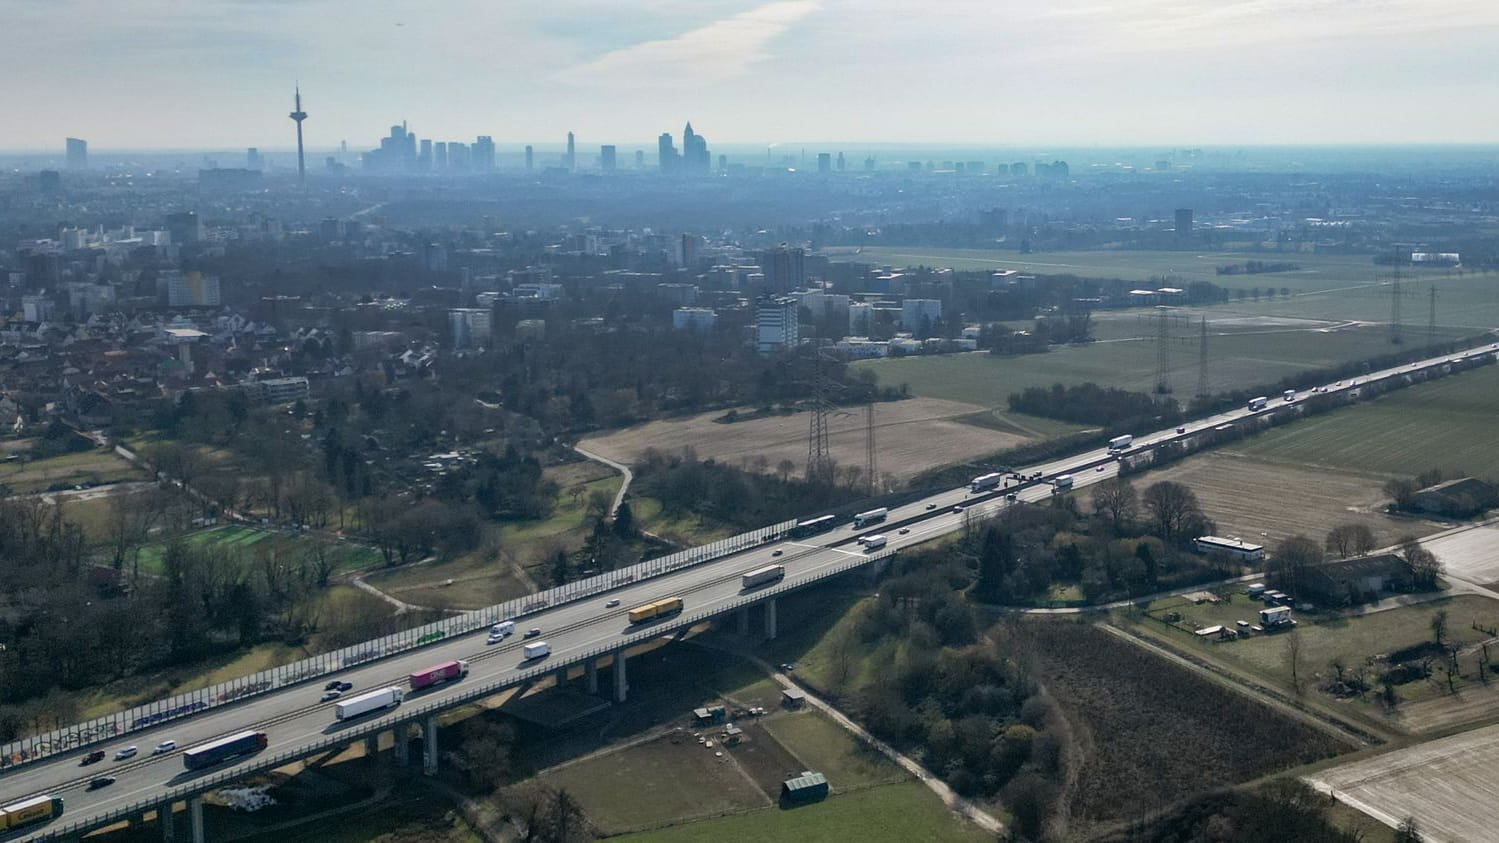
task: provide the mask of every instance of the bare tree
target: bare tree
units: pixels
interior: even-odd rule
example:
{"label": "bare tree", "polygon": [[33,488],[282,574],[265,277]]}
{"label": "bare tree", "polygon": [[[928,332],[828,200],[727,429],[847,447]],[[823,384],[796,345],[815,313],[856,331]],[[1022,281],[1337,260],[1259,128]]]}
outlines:
{"label": "bare tree", "polygon": [[1447,634],[1448,628],[1448,611],[1444,608],[1434,613],[1429,621],[1429,625],[1431,630],[1434,643],[1439,646],[1443,644]]}
{"label": "bare tree", "polygon": [[1302,587],[1307,570],[1322,560],[1323,556],[1322,548],[1313,540],[1305,536],[1297,535],[1288,538],[1279,543],[1267,566],[1268,578],[1274,587],[1299,596],[1298,589]]}
{"label": "bare tree", "polygon": [[1126,478],[1116,477],[1102,483],[1095,485],[1091,494],[1091,501],[1094,512],[1107,515],[1116,533],[1137,517],[1139,506],[1139,496],[1133,485]]}
{"label": "bare tree", "polygon": [[1413,503],[1415,494],[1419,489],[1415,482],[1409,479],[1399,478],[1393,478],[1385,483],[1383,487],[1385,494],[1391,498],[1398,509],[1410,509]]}
{"label": "bare tree", "polygon": [[1194,492],[1184,484],[1171,481],[1161,481],[1150,486],[1144,491],[1143,502],[1161,538],[1168,542],[1178,539],[1189,526],[1203,518],[1200,506]]}
{"label": "bare tree", "polygon": [[1286,656],[1290,674],[1293,692],[1299,698],[1302,693],[1302,686],[1300,676],[1300,670],[1302,658],[1302,645],[1299,637],[1293,629],[1286,637]]}
{"label": "bare tree", "polygon": [[1333,528],[1327,535],[1325,542],[1326,552],[1338,558],[1348,558],[1365,554],[1376,548],[1376,538],[1372,529],[1362,524],[1345,524]]}
{"label": "bare tree", "polygon": [[1442,565],[1435,555],[1421,545],[1415,537],[1407,536],[1400,540],[1400,554],[1408,567],[1414,587],[1419,590],[1428,591],[1434,590],[1438,587],[1440,577],[1443,572]]}

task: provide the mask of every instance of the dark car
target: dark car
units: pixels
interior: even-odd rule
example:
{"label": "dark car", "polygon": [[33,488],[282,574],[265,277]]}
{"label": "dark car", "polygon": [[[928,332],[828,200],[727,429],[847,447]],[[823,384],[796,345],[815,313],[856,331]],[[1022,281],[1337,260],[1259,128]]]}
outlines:
{"label": "dark car", "polygon": [[331,680],[325,684],[325,690],[342,690],[340,686],[342,683],[338,680]]}
{"label": "dark car", "polygon": [[542,633],[540,628],[531,628],[524,634],[524,638],[533,638],[538,636]]}
{"label": "dark car", "polygon": [[342,681],[336,683],[336,690],[342,692],[346,692],[350,690],[354,687],[352,682]]}
{"label": "dark car", "polygon": [[82,765],[89,765],[101,761],[105,758],[106,754],[105,750],[94,750],[84,757],[81,762]]}
{"label": "dark car", "polygon": [[104,776],[90,780],[88,787],[89,790],[96,790],[114,784],[117,779],[111,776]]}

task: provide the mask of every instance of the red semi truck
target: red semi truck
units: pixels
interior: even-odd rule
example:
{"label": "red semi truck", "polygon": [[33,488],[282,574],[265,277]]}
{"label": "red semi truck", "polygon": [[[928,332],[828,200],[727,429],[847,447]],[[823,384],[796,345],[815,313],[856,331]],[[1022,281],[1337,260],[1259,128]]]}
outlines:
{"label": "red semi truck", "polygon": [[442,682],[457,679],[467,675],[469,668],[468,662],[460,660],[452,660],[409,674],[410,687],[413,691],[432,686]]}

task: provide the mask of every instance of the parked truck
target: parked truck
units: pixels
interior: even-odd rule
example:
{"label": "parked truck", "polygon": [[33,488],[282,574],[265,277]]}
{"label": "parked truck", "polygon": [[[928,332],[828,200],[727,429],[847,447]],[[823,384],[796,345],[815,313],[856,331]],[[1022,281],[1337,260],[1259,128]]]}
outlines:
{"label": "parked truck", "polygon": [[682,598],[678,597],[672,597],[645,604],[629,610],[628,617],[630,624],[642,623],[657,619],[680,612],[684,605]]}
{"label": "parked truck", "polygon": [[973,478],[970,484],[970,493],[977,493],[999,487],[1006,477],[1001,473],[989,473]]}
{"label": "parked truck", "polygon": [[1249,411],[1256,412],[1263,409],[1267,406],[1268,400],[1265,396],[1251,398],[1246,407]]}
{"label": "parked truck", "polygon": [[447,681],[461,678],[467,675],[469,667],[468,662],[460,660],[451,660],[410,674],[409,679],[411,690],[415,691]]}
{"label": "parked truck", "polygon": [[523,658],[527,660],[531,660],[544,657],[549,655],[551,651],[549,643],[544,641],[526,643],[523,648]]}
{"label": "parked truck", "polygon": [[743,574],[742,580],[742,588],[747,589],[756,587],[780,580],[785,577],[785,567],[781,565],[771,565]]}
{"label": "parked truck", "polygon": [[1133,436],[1128,434],[1111,438],[1108,443],[1108,452],[1111,454],[1118,454],[1128,449],[1133,442]]}
{"label": "parked truck", "polygon": [[0,831],[9,831],[31,824],[50,820],[60,815],[63,811],[63,798],[49,795],[41,795],[0,807]]}
{"label": "parked truck", "polygon": [[264,750],[268,744],[267,733],[259,731],[244,731],[193,747],[183,753],[184,767],[189,770],[196,770],[212,766],[229,759],[251,754]]}
{"label": "parked truck", "polygon": [[340,721],[360,716],[374,711],[387,709],[400,705],[404,697],[404,690],[396,685],[364,693],[349,699],[338,702],[335,707],[336,718]]}
{"label": "parked truck", "polygon": [[888,514],[888,508],[880,508],[872,510],[854,515],[854,525],[855,529],[861,529],[870,524],[880,522],[885,520]]}

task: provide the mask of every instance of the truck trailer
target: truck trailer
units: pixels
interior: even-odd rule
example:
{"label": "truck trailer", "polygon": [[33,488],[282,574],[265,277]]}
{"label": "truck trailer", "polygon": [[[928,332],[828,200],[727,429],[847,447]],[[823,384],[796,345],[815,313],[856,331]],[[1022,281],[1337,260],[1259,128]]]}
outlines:
{"label": "truck trailer", "polygon": [[989,473],[974,478],[970,483],[970,493],[976,493],[985,491],[999,487],[1005,478],[1005,475],[998,473]]}
{"label": "truck trailer", "polygon": [[343,720],[360,716],[375,711],[399,706],[404,697],[404,690],[397,686],[391,686],[365,693],[349,699],[338,702],[335,707],[336,719]]}
{"label": "truck trailer", "polygon": [[888,508],[880,508],[872,510],[854,515],[854,525],[855,529],[861,529],[867,525],[880,522],[885,520],[888,514]]}
{"label": "truck trailer", "polygon": [[539,642],[533,642],[525,644],[523,648],[523,658],[527,660],[531,660],[547,656],[551,652],[549,643],[543,641]]}
{"label": "truck trailer", "polygon": [[0,807],[0,831],[7,831],[17,829],[23,826],[53,819],[63,813],[63,798],[53,796],[41,795]]}
{"label": "truck trailer", "polygon": [[468,662],[460,660],[452,660],[418,671],[411,673],[409,679],[411,690],[415,691],[447,681],[461,678],[467,675],[469,667]]}
{"label": "truck trailer", "polygon": [[628,617],[630,623],[642,623],[657,619],[680,612],[684,605],[682,598],[678,597],[672,597],[646,604],[629,610]]}
{"label": "truck trailer", "polygon": [[255,753],[265,749],[268,744],[266,732],[257,731],[244,731],[191,748],[183,753],[184,767],[189,770],[196,770],[211,766],[232,758]]}
{"label": "truck trailer", "polygon": [[1073,488],[1074,484],[1074,479],[1072,475],[1068,474],[1064,474],[1058,476],[1053,479],[1053,485],[1055,490],[1067,490]]}
{"label": "truck trailer", "polygon": [[865,552],[869,552],[886,546],[888,542],[887,536],[880,534],[861,537],[859,542],[864,545]]}
{"label": "truck trailer", "polygon": [[1268,400],[1265,396],[1251,398],[1246,407],[1249,411],[1254,412],[1262,410],[1267,406]]}
{"label": "truck trailer", "polygon": [[1122,452],[1128,449],[1132,443],[1133,439],[1133,435],[1122,435],[1113,438],[1108,441],[1108,452],[1114,454]]}
{"label": "truck trailer", "polygon": [[780,580],[785,577],[785,567],[781,565],[770,565],[744,574],[742,578],[742,588],[747,589],[756,587]]}

